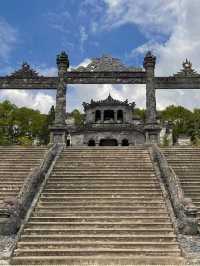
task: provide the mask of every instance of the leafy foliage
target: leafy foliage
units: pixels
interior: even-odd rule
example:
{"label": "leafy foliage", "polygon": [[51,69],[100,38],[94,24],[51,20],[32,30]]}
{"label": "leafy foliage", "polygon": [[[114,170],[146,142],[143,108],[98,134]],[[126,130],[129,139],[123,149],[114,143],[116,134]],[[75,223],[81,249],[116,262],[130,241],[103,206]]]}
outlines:
{"label": "leafy foliage", "polygon": [[[36,140],[40,144],[49,144],[49,126],[52,125],[55,119],[55,110],[53,105],[48,114],[41,114],[39,111],[24,107],[20,108],[8,101],[3,101],[5,102],[0,103],[0,145],[7,145],[14,144],[29,145],[33,144]],[[181,106],[177,106],[171,105],[164,110],[159,112],[159,117],[161,122],[170,121],[173,123],[173,132],[174,142],[180,134],[184,134],[191,137],[191,139],[195,145],[200,145],[200,109],[195,109],[191,111]],[[70,115],[74,118],[75,125],[80,126],[84,124],[85,116],[79,110],[75,109]],[[137,108],[134,112],[134,114],[140,117],[143,122],[145,121],[145,110]],[[167,145],[167,140],[162,144]]]}
{"label": "leafy foliage", "polygon": [[13,104],[8,101],[3,101],[5,102],[0,103],[0,145],[19,144],[24,145],[28,145],[32,144],[35,139],[38,139],[40,144],[47,144],[49,136],[49,126],[54,119],[54,108],[52,107],[48,115],[42,114],[37,110],[30,109],[25,107],[19,108]]}
{"label": "leafy foliage", "polygon": [[77,109],[76,109],[72,111],[71,115],[74,119],[75,123],[75,125],[80,126],[84,124],[84,114],[83,114]]}

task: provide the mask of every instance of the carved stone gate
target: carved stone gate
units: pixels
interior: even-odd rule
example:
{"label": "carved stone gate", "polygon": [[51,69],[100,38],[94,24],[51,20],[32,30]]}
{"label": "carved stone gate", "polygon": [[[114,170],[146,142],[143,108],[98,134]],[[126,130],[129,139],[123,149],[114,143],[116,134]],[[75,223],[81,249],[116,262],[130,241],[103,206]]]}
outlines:
{"label": "carved stone gate", "polygon": [[145,55],[143,68],[128,67],[124,65],[117,59],[113,58],[110,56],[104,56],[100,58],[93,59],[87,67],[81,67],[69,70],[69,61],[67,53],[63,52],[57,56],[58,77],[47,77],[41,76],[26,63],[22,64],[22,68],[7,76],[0,77],[0,89],[41,89],[56,90],[56,111],[54,124],[51,128],[51,143],[65,143],[67,130],[65,122],[66,106],[66,93],[68,84],[146,84],[146,119],[145,126],[146,142],[151,143],[158,142],[159,138],[160,126],[157,122],[156,99],[156,89],[200,89],[200,75],[192,69],[192,65],[187,59],[183,64],[183,69],[178,73],[172,76],[166,77],[156,77],[155,73],[156,57],[149,52]]}

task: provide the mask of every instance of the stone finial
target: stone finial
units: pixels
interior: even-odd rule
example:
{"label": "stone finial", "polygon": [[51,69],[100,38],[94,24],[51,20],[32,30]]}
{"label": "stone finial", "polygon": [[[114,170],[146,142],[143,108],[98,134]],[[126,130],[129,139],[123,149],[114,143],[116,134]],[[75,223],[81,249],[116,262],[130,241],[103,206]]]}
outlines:
{"label": "stone finial", "polygon": [[144,59],[144,61],[143,65],[145,69],[149,67],[150,67],[154,68],[156,63],[156,56],[155,56],[150,52],[152,51],[148,51]]}
{"label": "stone finial", "polygon": [[192,64],[186,57],[186,61],[184,62],[183,63],[183,67],[187,72],[187,70],[191,70],[192,68]]}
{"label": "stone finial", "polygon": [[187,58],[183,63],[182,66],[183,64],[183,69],[176,74],[174,74],[174,77],[180,78],[193,77],[200,77],[200,76],[199,72],[198,74],[197,71],[193,69],[191,61],[190,62]]}
{"label": "stone finial", "polygon": [[58,67],[64,67],[69,68],[69,61],[68,56],[63,50],[61,53],[57,55],[57,63]]}
{"label": "stone finial", "polygon": [[10,75],[9,77],[14,78],[25,78],[23,79],[27,78],[28,80],[28,78],[32,79],[41,77],[43,76],[39,76],[39,74],[34,70],[33,70],[27,62],[23,62],[21,68]]}

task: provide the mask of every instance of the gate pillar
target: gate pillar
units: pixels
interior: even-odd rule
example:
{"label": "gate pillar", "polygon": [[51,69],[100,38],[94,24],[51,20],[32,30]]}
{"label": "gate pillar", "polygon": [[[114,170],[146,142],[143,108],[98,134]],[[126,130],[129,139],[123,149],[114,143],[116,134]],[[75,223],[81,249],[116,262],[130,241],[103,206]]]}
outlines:
{"label": "gate pillar", "polygon": [[156,94],[154,81],[155,73],[156,57],[151,54],[153,53],[149,52],[145,56],[144,60],[144,64],[143,64],[146,71],[146,120],[145,125],[146,143],[159,143],[159,135],[161,128],[159,124],[157,122],[156,99]]}
{"label": "gate pillar", "polygon": [[56,101],[55,118],[54,125],[50,127],[51,132],[50,137],[50,141],[51,145],[53,143],[66,144],[66,138],[67,132],[65,120],[66,118],[66,94],[67,86],[65,82],[65,75],[69,67],[69,60],[67,54],[63,52],[57,56],[58,75],[59,81],[56,96]]}

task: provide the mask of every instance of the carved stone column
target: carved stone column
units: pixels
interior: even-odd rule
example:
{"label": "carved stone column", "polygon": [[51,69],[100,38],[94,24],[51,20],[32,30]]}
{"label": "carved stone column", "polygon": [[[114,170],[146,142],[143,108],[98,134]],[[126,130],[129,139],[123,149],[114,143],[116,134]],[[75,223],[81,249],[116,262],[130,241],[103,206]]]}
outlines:
{"label": "carved stone column", "polygon": [[161,129],[157,122],[156,100],[156,94],[154,82],[155,71],[156,57],[151,54],[153,53],[149,52],[145,55],[144,62],[144,67],[146,71],[146,126],[145,124],[146,142],[149,143],[158,143],[159,141],[159,134]]}
{"label": "carved stone column", "polygon": [[56,104],[55,117],[54,126],[51,127],[51,136],[50,143],[56,143],[65,144],[66,142],[66,125],[65,121],[66,117],[66,92],[67,86],[65,82],[65,75],[67,71],[69,66],[69,62],[67,54],[63,52],[57,56],[58,76],[59,80],[56,97]]}
{"label": "carved stone column", "polygon": [[101,111],[101,123],[104,123],[104,110],[103,109],[99,110]]}
{"label": "carved stone column", "polygon": [[117,110],[114,110],[114,122],[117,123]]}

